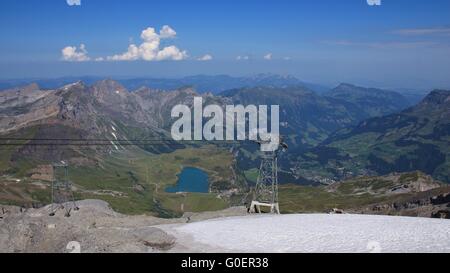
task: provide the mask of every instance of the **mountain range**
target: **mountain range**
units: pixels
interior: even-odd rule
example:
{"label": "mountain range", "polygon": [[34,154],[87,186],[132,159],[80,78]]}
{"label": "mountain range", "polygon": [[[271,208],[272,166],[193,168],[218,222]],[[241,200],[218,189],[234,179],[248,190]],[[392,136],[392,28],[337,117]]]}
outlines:
{"label": "mountain range", "polygon": [[[20,88],[14,88],[0,92],[0,108],[2,115],[0,122],[0,133],[5,134],[37,128],[36,134],[43,138],[52,135],[68,139],[75,137],[83,139],[105,139],[113,141],[136,139],[147,140],[156,138],[166,140],[170,138],[168,133],[171,125],[170,110],[176,104],[192,105],[192,97],[202,95],[207,104],[214,102],[221,105],[232,104],[280,105],[281,134],[285,136],[293,155],[301,154],[310,149],[320,149],[342,134],[340,130],[347,130],[356,126],[353,130],[362,130],[358,124],[363,121],[372,122],[371,118],[378,118],[404,110],[412,104],[407,98],[396,92],[372,88],[366,88],[348,84],[341,84],[335,88],[321,95],[304,86],[297,85],[284,87],[266,86],[237,88],[221,92],[217,95],[199,94],[191,87],[185,87],[171,91],[143,87],[130,91],[117,81],[111,80],[100,80],[91,85],[78,81],[53,90],[41,90],[36,83]],[[150,151],[167,150],[167,145],[158,145],[158,149],[147,147]],[[63,131],[60,127],[69,128]],[[423,101],[429,101],[428,97]],[[111,127],[115,127],[114,133]],[[244,158],[246,162],[251,162]]]}
{"label": "mountain range", "polygon": [[[201,93],[210,92],[215,94],[232,89],[255,87],[263,86],[280,88],[301,86],[320,94],[328,92],[333,88],[326,85],[301,80],[296,77],[289,75],[281,75],[266,73],[262,73],[251,76],[209,75],[198,75],[175,78],[137,77],[115,77],[113,78],[129,90],[136,90],[142,87],[169,91],[186,87],[190,87]],[[42,89],[56,89],[62,86],[79,81],[81,81],[88,85],[91,85],[104,79],[106,77],[94,76],[86,76],[76,77],[72,77],[50,78],[46,79],[41,78],[7,79],[0,80],[0,90],[14,88],[18,86],[23,86],[35,83],[39,85]],[[418,90],[407,88],[403,88],[394,90],[407,98],[412,103],[418,103],[427,93],[423,90]]]}
{"label": "mountain range", "polygon": [[[42,88],[35,84],[0,91],[0,141],[2,152],[0,158],[0,180],[10,181],[16,179],[28,181],[23,187],[7,194],[13,200],[24,198],[42,200],[43,193],[36,185],[36,178],[49,177],[46,165],[63,160],[71,164],[71,173],[83,197],[128,196],[137,206],[132,210],[137,212],[148,206],[145,200],[152,199],[151,210],[163,215],[170,215],[179,208],[179,196],[166,194],[155,185],[170,185],[176,178],[179,166],[193,166],[202,168],[212,177],[209,189],[231,202],[238,202],[239,196],[253,183],[259,163],[256,143],[246,142],[237,144],[203,143],[179,143],[172,141],[169,133],[171,124],[170,110],[178,103],[193,107],[193,96],[202,96],[206,104],[253,104],[280,105],[280,129],[284,140],[289,146],[288,152],[280,156],[280,184],[329,184],[355,177],[381,175],[398,172],[420,171],[444,182],[450,182],[450,122],[450,91],[434,90],[416,105],[409,98],[393,91],[342,84],[326,92],[318,93],[304,85],[260,86],[234,88],[215,94],[199,92],[188,86],[171,90],[154,89],[145,86],[129,89],[117,81],[106,79],[90,84],[78,81],[52,89]],[[211,206],[221,208],[224,204],[212,199],[214,195],[194,195],[191,205],[202,210],[198,197]],[[108,200],[117,205],[121,198]]]}
{"label": "mountain range", "polygon": [[383,174],[394,172],[406,172],[416,170],[429,174],[442,181],[450,182],[450,101],[450,91],[442,90],[434,90],[418,104],[400,112],[384,116],[371,118],[361,122],[356,126],[338,130],[323,142],[300,156],[298,161],[298,170],[322,175],[326,173],[335,179],[358,175]]}
{"label": "mountain range", "polygon": [[[284,76],[273,74],[257,74],[257,75],[245,77],[235,77],[227,75],[217,75],[213,76],[207,75],[200,75],[177,78],[150,78],[146,77],[132,78],[123,77],[115,79],[129,90],[136,90],[142,87],[169,91],[185,87],[191,87],[195,89],[200,93],[210,92],[215,94],[229,89],[258,86],[286,87],[289,86],[305,86],[320,93],[328,91],[328,87],[317,84],[302,81],[292,76]],[[55,89],[68,84],[78,81],[82,81],[86,84],[91,85],[104,79],[102,77],[90,76],[82,77],[65,77],[53,79],[29,79],[7,80],[0,80],[0,89],[4,89],[36,83],[44,89]]]}

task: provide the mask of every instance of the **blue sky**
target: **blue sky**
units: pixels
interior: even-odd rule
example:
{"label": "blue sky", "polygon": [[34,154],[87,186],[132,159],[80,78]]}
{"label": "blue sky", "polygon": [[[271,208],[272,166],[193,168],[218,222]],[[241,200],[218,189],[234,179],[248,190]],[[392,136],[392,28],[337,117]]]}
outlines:
{"label": "blue sky", "polygon": [[[196,74],[215,74],[248,75],[259,73],[291,74],[305,80],[331,85],[340,82],[346,82],[383,87],[428,88],[450,88],[450,0],[381,0],[381,6],[369,6],[365,0],[261,0],[167,1],[129,0],[81,0],[81,5],[70,5],[64,0],[2,0],[0,11],[0,78],[54,77],[83,75],[173,77]],[[153,27],[155,32],[149,31],[143,40],[140,33]],[[163,26],[168,27],[165,36],[160,31]],[[135,45],[136,51],[128,50],[129,45]],[[202,58],[211,60],[198,61]]]}

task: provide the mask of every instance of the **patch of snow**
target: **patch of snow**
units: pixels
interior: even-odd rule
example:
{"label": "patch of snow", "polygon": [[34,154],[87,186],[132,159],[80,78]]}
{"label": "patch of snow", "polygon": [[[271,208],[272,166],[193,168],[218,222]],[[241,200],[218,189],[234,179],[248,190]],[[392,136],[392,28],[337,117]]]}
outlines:
{"label": "patch of snow", "polygon": [[175,226],[168,229],[169,232],[173,232],[180,244],[190,247],[192,251],[247,252],[335,252],[388,252],[450,252],[450,220],[406,217],[361,215],[297,214],[299,215],[257,215],[238,217],[224,218]]}
{"label": "patch of snow", "polygon": [[116,140],[117,140],[117,137],[115,133],[113,132],[111,132],[111,133]]}
{"label": "patch of snow", "polygon": [[74,83],[68,84],[64,86],[63,85],[63,90],[66,91],[72,87],[76,86],[76,85],[80,84],[80,82],[76,82]]}
{"label": "patch of snow", "polygon": [[112,125],[111,126],[112,130],[115,132],[116,132],[116,128]]}

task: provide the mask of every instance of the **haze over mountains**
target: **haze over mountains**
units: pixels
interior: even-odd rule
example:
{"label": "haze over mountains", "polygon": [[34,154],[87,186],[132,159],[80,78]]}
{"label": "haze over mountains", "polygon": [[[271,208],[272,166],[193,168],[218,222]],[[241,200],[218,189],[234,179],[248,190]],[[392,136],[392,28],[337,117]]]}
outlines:
{"label": "haze over mountains", "polygon": [[387,174],[391,172],[406,172],[414,170],[419,170],[443,181],[450,182],[449,164],[450,146],[450,91],[436,90],[430,93],[422,102],[398,113],[380,117],[371,118],[360,123],[356,126],[340,130],[333,134],[325,141],[308,152],[300,156],[303,160],[298,166],[300,170],[313,170],[315,165],[317,173],[327,172],[339,180],[347,176],[378,174]]}
{"label": "haze over mountains", "polygon": [[[295,157],[308,159],[310,165],[312,161],[305,152],[309,149],[316,149],[321,160],[320,149],[329,148],[332,143],[374,132],[379,134],[363,141],[380,141],[380,134],[390,134],[390,138],[402,130],[408,130],[408,140],[400,136],[395,141],[407,151],[414,151],[405,147],[417,144],[417,139],[411,140],[412,131],[404,126],[413,126],[416,131],[422,128],[429,129],[428,142],[447,141],[448,124],[445,118],[448,105],[439,103],[446,100],[446,91],[434,91],[420,104],[407,110],[403,110],[412,105],[410,100],[399,93],[379,89],[358,87],[350,84],[342,84],[320,95],[292,78],[270,77],[272,85],[266,86],[237,88],[222,92],[217,95],[202,94],[207,103],[228,104],[255,104],[280,105],[281,132],[291,147],[288,166],[299,165]],[[33,84],[20,88],[14,88],[0,92],[0,108],[2,115],[0,122],[0,133],[21,135],[32,130],[34,138],[57,137],[63,139],[95,139],[100,138],[115,141],[119,139],[151,139],[156,137],[166,140],[170,139],[168,132],[171,124],[170,110],[174,105],[182,103],[192,105],[192,96],[199,96],[193,88],[186,87],[170,91],[156,90],[144,87],[131,91],[116,81],[110,80],[102,80],[90,85],[80,82],[72,83],[53,90],[39,90],[38,85]],[[388,171],[419,169],[432,175],[438,166],[423,167],[412,164],[409,168],[403,166],[409,162],[399,163],[402,167],[396,168],[394,163],[382,165],[375,152],[369,152],[374,173],[384,174]],[[170,150],[167,142],[157,148],[146,146],[151,152]],[[436,155],[433,151],[443,151],[437,146],[427,146],[422,149]],[[253,164],[245,157],[238,157],[239,162],[245,162],[244,170]],[[333,152],[326,161],[333,159],[340,161],[345,160],[346,156],[339,157]],[[446,161],[446,153],[436,159],[440,164]],[[299,164],[303,174],[310,170],[303,164]],[[353,139],[348,146],[353,147],[359,142]],[[438,175],[440,179],[448,180],[447,176]],[[365,142],[365,146],[371,146],[370,142]],[[340,178],[334,173],[333,178]]]}
{"label": "haze over mountains", "polygon": [[[280,184],[310,185],[329,184],[361,176],[385,175],[397,172],[420,172],[444,182],[450,183],[450,91],[440,90],[431,91],[419,104],[413,104],[410,99],[396,92],[344,84],[326,92],[318,93],[303,85],[255,86],[230,89],[216,94],[197,92],[192,86],[169,90],[155,89],[143,86],[136,89],[129,89],[117,81],[106,79],[89,84],[79,81],[51,89],[45,89],[35,84],[3,90],[0,94],[0,140],[2,152],[0,158],[0,177],[6,181],[17,179],[27,181],[22,185],[7,182],[6,192],[0,193],[0,199],[13,200],[38,200],[45,203],[46,197],[39,181],[48,179],[51,174],[45,171],[49,164],[63,160],[71,164],[71,177],[80,189],[80,196],[107,199],[117,208],[138,213],[150,210],[167,217],[178,213],[182,200],[176,195],[171,195],[152,185],[172,185],[180,166],[193,166],[203,168],[210,176],[210,195],[193,195],[191,202],[192,210],[223,208],[225,203],[238,204],[254,180],[259,163],[258,146],[253,142],[232,143],[174,142],[170,135],[171,120],[170,111],[174,105],[183,104],[193,107],[193,96],[202,96],[205,104],[253,104],[280,105],[280,131],[290,150],[280,156]],[[125,197],[133,207],[123,206]],[[216,201],[214,194],[222,197]]]}
{"label": "haze over mountains", "polygon": [[[251,76],[208,75],[201,75],[189,76],[178,78],[135,77],[113,77],[129,90],[135,90],[144,86],[154,89],[171,90],[189,86],[201,93],[207,92],[218,93],[231,89],[261,86],[281,87],[298,86],[302,86],[318,93],[323,93],[328,92],[333,88],[326,85],[303,81],[293,76],[288,75],[266,74],[262,73]],[[23,86],[33,83],[37,84],[43,89],[55,89],[74,82],[81,81],[88,85],[94,84],[94,83],[104,79],[106,77],[94,76],[85,76],[81,77],[64,77],[52,79],[38,78],[22,79],[0,80],[0,90]],[[426,90],[416,90],[404,88],[396,91],[408,97],[414,102],[418,102],[426,94]]]}
{"label": "haze over mountains", "polygon": [[325,94],[326,96],[352,103],[358,106],[360,111],[366,113],[368,117],[380,116],[392,113],[405,108],[414,103],[398,92],[390,91],[374,88],[366,88],[344,83],[331,90]]}

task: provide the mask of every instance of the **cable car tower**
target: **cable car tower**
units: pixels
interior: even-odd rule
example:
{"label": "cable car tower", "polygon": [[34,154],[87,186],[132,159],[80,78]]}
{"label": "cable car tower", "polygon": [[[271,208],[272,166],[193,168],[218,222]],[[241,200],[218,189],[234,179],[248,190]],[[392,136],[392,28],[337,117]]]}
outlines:
{"label": "cable car tower", "polygon": [[[51,194],[51,203],[50,212],[49,216],[54,216],[58,209],[65,209],[65,217],[70,217],[72,209],[76,211],[80,209],[76,205],[72,189],[72,184],[69,180],[68,173],[68,165],[64,160],[59,163],[52,164],[52,169],[53,173],[52,177]],[[61,176],[57,174],[62,170],[63,174]]]}
{"label": "cable car tower", "polygon": [[277,161],[279,153],[287,150],[288,146],[286,143],[282,142],[280,138],[276,137],[277,141],[274,144],[273,142],[259,141],[258,143],[261,148],[261,163],[255,189],[254,187],[253,198],[250,207],[250,213],[262,213],[261,207],[269,208],[270,213],[280,214],[278,199],[278,172]]}

